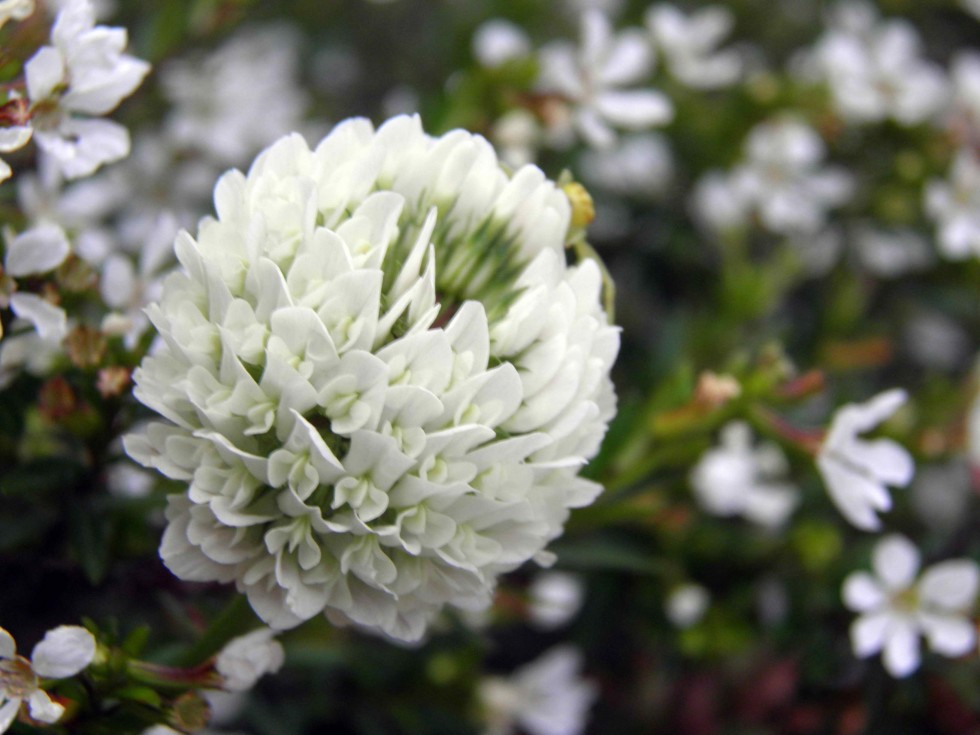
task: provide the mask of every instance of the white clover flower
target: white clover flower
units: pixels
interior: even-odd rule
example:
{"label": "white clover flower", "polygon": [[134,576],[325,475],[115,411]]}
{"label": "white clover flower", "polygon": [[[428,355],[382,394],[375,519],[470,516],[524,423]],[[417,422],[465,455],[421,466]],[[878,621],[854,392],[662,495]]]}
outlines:
{"label": "white clover flower", "polygon": [[876,396],[862,404],[848,404],[838,410],[833,416],[830,427],[817,455],[816,463],[831,498],[848,521],[858,528],[870,531],[877,530],[881,524],[875,512],[890,510],[892,502],[885,485],[904,487],[910,482],[914,473],[914,463],[908,452],[894,441],[887,439],[863,440],[857,434],[867,432],[893,414],[907,399],[906,393],[899,389],[892,389]]}
{"label": "white clover flower", "polygon": [[588,144],[595,147],[608,147],[616,141],[614,127],[632,130],[641,130],[669,123],[673,116],[673,106],[666,96],[654,89],[621,89],[644,79],[653,66],[653,59],[649,44],[640,29],[629,29],[615,36],[607,17],[597,10],[583,13],[581,21],[581,45],[577,48],[569,42],[554,42],[541,50],[539,87],[542,91],[562,95],[573,106],[572,125]]}
{"label": "white clover flower", "polygon": [[976,647],[976,631],[970,617],[980,584],[980,571],[973,561],[965,559],[943,561],[931,566],[917,580],[921,557],[915,546],[904,536],[894,534],[882,538],[874,547],[872,563],[875,575],[857,571],[848,576],[842,588],[842,597],[849,609],[862,613],[851,626],[851,640],[855,655],[864,658],[881,651],[883,664],[893,677],[906,677],[917,669],[920,663],[919,634],[924,635],[931,649],[943,655],[953,657],[967,653]]}
{"label": "white clover flower", "polygon": [[590,503],[601,488],[577,476],[578,468],[596,452],[616,404],[609,373],[620,339],[599,304],[602,277],[594,261],[567,267],[564,246],[571,208],[564,194],[534,166],[505,175],[488,141],[460,130],[434,139],[423,132],[418,118],[400,117],[375,130],[366,120],[347,120],[311,151],[298,135],[282,139],[259,156],[247,176],[234,170],[221,178],[214,193],[218,218],[202,220],[196,240],[183,232],[175,245],[183,270],[166,279],[161,300],[147,311],[163,342],[135,373],[135,396],[167,420],[125,440],[127,452],[139,462],[189,484],[188,493],[171,496],[160,554],[172,572],[187,580],[234,581],[269,626],[287,628],[324,611],[335,622],[351,621],[405,640],[420,638],[428,621],[447,603],[467,610],[487,606],[497,576],[531,559],[548,561],[544,546],[560,534],[569,509]]}
{"label": "white clover flower", "polygon": [[52,700],[40,685],[39,678],[58,679],[73,676],[87,667],[94,658],[96,650],[95,638],[81,626],[60,626],[47,632],[42,640],[34,647],[30,661],[16,654],[16,644],[9,632],[0,627],[0,733],[6,732],[16,718],[23,702],[27,703],[30,717],[40,722],[51,723],[58,722],[65,708]]}
{"label": "white clover flower", "polygon": [[782,452],[776,444],[766,443],[754,448],[750,427],[743,422],[733,422],[726,425],[720,433],[720,445],[706,451],[691,472],[691,483],[699,503],[708,512],[722,516],[740,515],[755,523],[771,528],[782,526],[799,502],[799,493],[791,484],[781,480],[788,471],[788,465]]}
{"label": "white clover flower", "polygon": [[528,606],[529,618],[533,625],[546,630],[556,629],[568,623],[580,609],[584,600],[585,589],[582,580],[576,575],[567,572],[553,571],[546,571],[535,576],[528,589]]}
{"label": "white clover flower", "polygon": [[588,712],[598,695],[597,686],[581,677],[582,657],[580,652],[567,644],[550,650],[536,660],[515,671],[510,677],[487,677],[479,684],[478,695],[484,710],[487,726],[483,735],[510,735],[518,727],[529,735],[577,735],[585,730]]}
{"label": "white clover flower", "polygon": [[269,628],[260,628],[247,634],[233,639],[227,643],[217,655],[215,661],[215,668],[224,678],[223,687],[229,691],[246,691],[254,687],[258,680],[267,673],[275,673],[281,668],[285,659],[282,645],[273,638],[277,632]]}
{"label": "white clover flower", "polygon": [[9,21],[12,20],[18,21],[23,20],[30,16],[35,10],[35,5],[34,0],[0,0],[0,29]]}
{"label": "white clover flower", "polygon": [[970,258],[980,258],[980,162],[972,151],[964,149],[958,152],[951,167],[948,181],[931,180],[925,188],[925,211],[938,225],[938,244],[942,255],[951,260],[964,260]]}
{"label": "white clover flower", "polygon": [[732,85],[738,81],[743,72],[743,59],[736,50],[717,51],[717,47],[731,30],[735,20],[730,10],[722,6],[709,6],[701,8],[688,16],[675,6],[665,3],[659,3],[648,8],[645,15],[645,22],[654,40],[654,44],[663,56],[672,74],[684,85],[697,89],[711,89]]}
{"label": "white clover flower", "polygon": [[72,0],[59,11],[51,32],[51,45],[41,47],[24,66],[28,93],[32,105],[32,121],[38,146],[51,157],[67,179],[88,176],[103,164],[123,158],[129,153],[130,143],[128,131],[117,123],[93,117],[108,113],[137,88],[151,67],[146,62],[123,53],[127,40],[126,29],[95,26],[94,10],[89,0]]}
{"label": "white clover flower", "polygon": [[818,41],[811,54],[810,65],[814,76],[828,83],[836,109],[843,119],[857,123],[874,123],[892,119],[903,125],[915,125],[929,120],[944,108],[949,98],[949,86],[943,68],[921,57],[920,37],[912,25],[899,19],[881,21],[872,7],[864,3],[841,3],[832,25]]}

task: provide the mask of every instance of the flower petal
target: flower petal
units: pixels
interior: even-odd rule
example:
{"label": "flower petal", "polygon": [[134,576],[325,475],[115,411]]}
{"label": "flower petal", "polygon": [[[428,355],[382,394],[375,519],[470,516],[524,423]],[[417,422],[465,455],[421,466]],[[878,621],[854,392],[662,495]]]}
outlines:
{"label": "flower petal", "polygon": [[606,119],[619,126],[631,129],[640,129],[669,123],[673,119],[674,111],[669,98],[659,92],[652,90],[637,90],[635,91],[607,91],[599,93],[595,100],[595,107]]}
{"label": "flower petal", "polygon": [[880,608],[886,600],[886,596],[875,578],[865,572],[855,572],[847,577],[842,588],[842,597],[846,606],[852,610],[862,612],[868,611]]}
{"label": "flower petal", "polygon": [[17,716],[21,705],[21,700],[16,697],[5,702],[0,709],[0,733],[4,733],[11,725]]}
{"label": "flower petal", "polygon": [[13,658],[16,654],[16,644],[14,638],[9,632],[2,628],[0,628],[0,659],[8,659]]}
{"label": "flower petal", "polygon": [[887,631],[882,659],[885,667],[895,678],[902,678],[909,675],[918,668],[920,661],[920,654],[917,629],[913,621],[909,618],[894,616]]}
{"label": "flower petal", "polygon": [[91,633],[82,627],[64,625],[47,632],[42,640],[33,649],[31,660],[34,671],[40,676],[47,678],[63,678],[75,675],[91,663],[96,653],[96,642]]}
{"label": "flower petal", "polygon": [[980,571],[973,561],[964,559],[941,562],[932,566],[925,571],[919,585],[919,591],[923,602],[945,610],[970,610],[974,604],[980,585]]}
{"label": "flower petal", "polygon": [[886,612],[877,612],[860,616],[851,624],[850,633],[852,648],[857,656],[863,658],[880,651],[885,642],[885,636],[892,616]]}
{"label": "flower petal", "polygon": [[30,716],[35,720],[46,723],[55,723],[60,719],[65,710],[64,706],[51,700],[48,694],[40,688],[29,694],[28,701]]}
{"label": "flower petal", "polygon": [[54,224],[44,223],[19,234],[9,243],[5,261],[5,269],[10,275],[17,277],[48,272],[60,265],[70,253],[70,245],[62,228]]}
{"label": "flower petal", "polygon": [[67,318],[65,312],[59,307],[53,305],[35,294],[25,293],[14,293],[10,298],[10,307],[16,315],[31,322],[43,340],[60,341],[67,332]]}
{"label": "flower petal", "polygon": [[873,551],[872,562],[875,572],[889,590],[904,590],[911,586],[919,569],[920,557],[918,550],[906,537],[898,534],[892,534],[880,540]]}

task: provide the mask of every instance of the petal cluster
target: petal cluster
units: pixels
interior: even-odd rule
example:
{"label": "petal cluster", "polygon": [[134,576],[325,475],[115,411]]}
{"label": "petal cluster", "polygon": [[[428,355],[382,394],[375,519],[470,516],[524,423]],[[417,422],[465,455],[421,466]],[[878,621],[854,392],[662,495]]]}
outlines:
{"label": "petal cluster", "polygon": [[595,453],[616,405],[609,373],[620,339],[600,306],[601,275],[591,260],[569,268],[562,248],[571,217],[566,196],[532,166],[507,176],[486,140],[462,131],[428,137],[417,118],[399,117],[375,130],[365,119],[343,122],[312,151],[300,136],[286,137],[262,153],[246,175],[234,170],[220,179],[215,192],[216,218],[203,220],[196,238],[182,232],[175,245],[182,269],[166,279],[161,300],[147,311],[163,342],[135,373],[136,397],[165,418],[126,440],[134,459],[188,485],[187,492],[170,498],[161,555],[172,572],[187,580],[235,582],[261,617],[275,628],[289,627],[324,611],[335,622],[351,621],[401,639],[416,639],[445,603],[472,610],[487,605],[497,575],[531,559],[548,560],[543,547],[560,533],[569,508],[591,503],[600,487],[577,476],[579,467]]}

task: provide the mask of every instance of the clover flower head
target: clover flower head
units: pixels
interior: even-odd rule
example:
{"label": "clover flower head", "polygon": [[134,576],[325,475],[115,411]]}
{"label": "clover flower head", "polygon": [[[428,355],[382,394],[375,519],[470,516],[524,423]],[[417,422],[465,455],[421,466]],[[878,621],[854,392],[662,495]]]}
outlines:
{"label": "clover flower head", "polygon": [[871,560],[875,575],[857,571],[848,576],[841,591],[847,608],[861,613],[851,626],[852,645],[856,656],[867,657],[881,650],[883,665],[896,678],[906,677],[916,670],[920,664],[919,635],[924,635],[931,649],[946,656],[961,656],[976,647],[976,630],[968,616],[974,605],[980,583],[980,571],[973,561],[965,559],[943,561],[930,567],[919,577],[920,555],[915,546],[904,536],[893,534],[883,538],[875,546]]}
{"label": "clover flower head", "polygon": [[550,561],[545,545],[560,534],[570,508],[591,503],[601,488],[576,473],[596,451],[616,405],[609,372],[620,338],[600,306],[601,274],[592,260],[568,267],[564,250],[571,210],[566,196],[534,166],[506,175],[486,139],[457,130],[436,138],[425,134],[417,117],[396,117],[375,130],[365,119],[343,122],[312,151],[300,136],[285,137],[262,153],[246,175],[234,170],[221,178],[215,190],[216,218],[202,220],[196,239],[186,232],[177,237],[176,250],[182,269],[166,278],[161,299],[147,309],[162,343],[134,374],[136,397],[166,419],[125,440],[130,457],[188,485],[187,493],[171,495],[160,555],[175,575],[188,580],[234,582],[269,626],[287,628],[324,611],[335,623],[353,622],[403,640],[417,639],[444,604],[475,610],[487,605],[497,576],[529,560]]}
{"label": "clover flower head", "polygon": [[96,643],[91,633],[79,626],[60,626],[47,632],[42,640],[34,647],[30,661],[17,654],[15,641],[9,632],[0,627],[0,733],[6,732],[18,715],[22,703],[27,702],[30,717],[40,722],[49,723],[57,722],[64,712],[64,707],[51,699],[41,687],[40,678],[59,679],[73,676],[87,667],[95,657]]}

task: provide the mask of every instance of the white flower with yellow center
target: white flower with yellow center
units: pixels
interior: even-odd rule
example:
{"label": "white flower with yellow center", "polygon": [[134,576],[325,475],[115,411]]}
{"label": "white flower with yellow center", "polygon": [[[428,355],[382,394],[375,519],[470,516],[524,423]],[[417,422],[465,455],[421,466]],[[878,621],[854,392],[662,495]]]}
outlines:
{"label": "white flower with yellow center", "polygon": [[507,176],[486,139],[457,130],[435,138],[425,134],[417,117],[398,117],[376,130],[362,118],[342,123],[312,151],[299,135],[284,138],[262,153],[246,175],[234,170],[221,178],[215,190],[216,218],[203,220],[196,239],[182,232],[175,247],[183,268],[165,281],[161,300],[147,309],[163,345],[137,369],[135,396],[166,419],[125,442],[132,458],[190,486],[170,499],[161,555],[174,574],[191,581],[234,581],[269,626],[287,628],[324,611],[335,622],[351,621],[407,641],[421,637],[429,620],[446,604],[474,610],[487,605],[497,576],[531,559],[548,562],[545,545],[560,534],[569,509],[590,503],[601,489],[576,473],[597,450],[616,405],[609,373],[620,339],[600,305],[601,275],[594,261],[566,266],[564,247],[571,211],[565,195],[532,165]]}

